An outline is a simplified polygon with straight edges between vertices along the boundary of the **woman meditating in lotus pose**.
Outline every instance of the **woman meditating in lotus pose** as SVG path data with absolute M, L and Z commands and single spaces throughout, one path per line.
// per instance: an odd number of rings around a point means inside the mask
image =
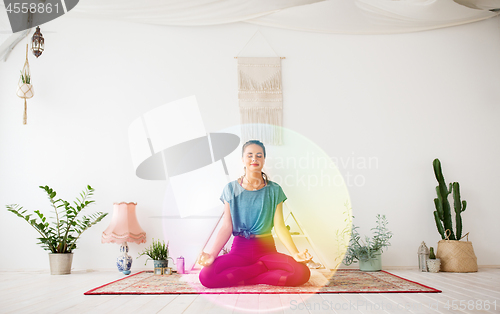
M 262 171 L 265 162 L 266 154 L 264 145 L 260 141 L 252 140 L 245 143 L 242 148 L 242 160 L 245 166 L 245 173 L 242 177 L 227 184 L 224 189 L 220 198 L 224 205 L 223 223 L 217 235 L 214 245 L 210 251 L 201 253 L 198 260 L 199 265 L 204 266 L 199 275 L 200 282 L 206 287 L 214 288 L 244 285 L 265 284 L 279 286 L 298 286 L 307 282 L 310 277 L 310 270 L 305 264 L 313 258 L 306 250 L 302 252 L 298 251 L 283 220 L 283 202 L 287 199 L 281 187 L 276 183 L 267 179 L 266 175 Z M 277 252 L 271 231 L 273 224 L 277 235 L 292 256 Z M 230 252 L 221 256 L 217 256 L 232 234 L 234 238 Z

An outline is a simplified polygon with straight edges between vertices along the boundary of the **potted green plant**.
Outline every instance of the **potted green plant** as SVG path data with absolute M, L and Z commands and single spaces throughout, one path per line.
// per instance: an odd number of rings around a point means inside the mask
M 147 254 L 148 258 L 146 259 L 145 266 L 148 260 L 153 260 L 154 268 L 164 268 L 168 267 L 168 259 L 174 260 L 169 256 L 169 243 L 165 244 L 164 241 L 156 240 L 152 239 L 152 244 L 144 249 L 143 252 L 141 252 L 137 258 Z
M 21 70 L 21 75 L 17 92 L 17 96 L 21 98 L 26 98 L 28 99 L 33 97 L 34 95 L 34 89 L 31 83 L 31 78 L 30 74 L 26 71 L 23 73 Z
M 436 256 L 434 252 L 434 248 L 432 247 L 430 247 L 430 251 L 429 258 L 427 261 L 427 265 L 429 272 L 435 273 L 439 272 L 441 264 L 441 262 L 439 258 L 436 258 Z
M 39 218 L 31 218 L 32 214 L 25 214 L 27 211 L 17 204 L 6 205 L 7 210 L 26 220 L 41 236 L 38 240 L 43 249 L 50 251 L 49 256 L 51 275 L 70 274 L 73 255 L 72 251 L 77 248 L 76 244 L 82 233 L 103 219 L 108 213 L 97 212 L 88 216 L 84 215 L 80 218 L 77 218 L 84 209 L 95 201 L 90 199 L 93 194 L 94 190 L 89 184 L 80 194 L 80 198 L 73 202 L 74 206 L 62 199 L 55 199 L 56 195 L 56 191 L 47 186 L 40 186 L 47 194 L 51 205 L 55 212 L 54 222 L 50 224 L 44 214 L 37 210 L 33 211 Z
M 472 245 L 471 241 L 460 241 L 463 237 L 468 236 L 468 233 L 462 237 L 462 222 L 461 213 L 465 211 L 467 207 L 467 201 L 461 200 L 459 183 L 455 182 L 451 183 L 447 186 L 443 175 L 440 161 L 436 158 L 433 162 L 434 173 L 438 183 L 436 187 L 437 198 L 433 199 L 436 210 L 433 212 L 436 225 L 442 240 L 438 242 L 437 253 L 437 258 L 441 258 L 441 270 L 451 272 L 475 272 L 478 270 L 477 261 Z M 454 202 L 455 222 L 456 229 L 454 233 L 452 219 L 451 206 L 448 200 L 449 194 L 452 194 Z
M 24 73 L 21 71 L 20 70 L 21 74 L 21 80 L 23 84 L 30 84 L 31 80 L 31 79 L 30 75 L 26 72 Z
M 387 228 L 388 221 L 384 215 L 377 214 L 376 219 L 377 226 L 371 229 L 374 234 L 372 238 L 365 236 L 364 242 L 356 229 L 360 228 L 353 224 L 350 241 L 344 259 L 344 264 L 348 266 L 355 262 L 359 261 L 361 271 L 381 271 L 381 255 L 384 249 L 391 245 L 389 241 L 393 235 Z

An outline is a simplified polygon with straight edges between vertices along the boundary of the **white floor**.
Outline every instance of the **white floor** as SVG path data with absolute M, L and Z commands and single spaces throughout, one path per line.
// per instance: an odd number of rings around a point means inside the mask
M 325 294 L 303 295 L 279 294 L 200 295 L 83 295 L 87 290 L 124 277 L 116 271 L 99 271 L 93 272 L 75 271 L 70 275 L 52 276 L 47 273 L 7 272 L 0 272 L 0 313 L 121 313 L 197 313 L 290 313 L 500 313 L 500 268 L 480 268 L 478 273 L 423 273 L 416 270 L 387 270 L 394 274 L 442 290 L 444 293 L 358 294 Z

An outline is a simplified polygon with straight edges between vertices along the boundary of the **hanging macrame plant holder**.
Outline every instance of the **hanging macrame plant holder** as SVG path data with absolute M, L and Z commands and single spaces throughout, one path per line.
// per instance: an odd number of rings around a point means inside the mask
M 31 83 L 31 76 L 29 64 L 28 59 L 28 45 L 26 45 L 26 60 L 23 67 L 18 83 L 17 96 L 24 99 L 24 107 L 23 124 L 27 124 L 27 99 L 34 97 L 34 89 Z

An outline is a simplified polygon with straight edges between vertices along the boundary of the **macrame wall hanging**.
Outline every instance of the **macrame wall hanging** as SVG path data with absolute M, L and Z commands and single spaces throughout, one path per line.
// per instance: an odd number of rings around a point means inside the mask
M 26 46 L 26 60 L 23 67 L 21 71 L 21 75 L 18 82 L 17 96 L 24 99 L 24 107 L 23 124 L 27 125 L 27 99 L 34 97 L 34 91 L 33 87 L 31 83 L 31 76 L 29 64 L 28 59 L 28 43 Z
M 240 112 L 242 142 L 245 142 L 251 139 L 257 139 L 261 141 L 265 144 L 278 145 L 283 145 L 282 131 L 283 121 L 283 107 L 281 65 L 281 57 L 236 57 L 238 61 L 238 96 Z

